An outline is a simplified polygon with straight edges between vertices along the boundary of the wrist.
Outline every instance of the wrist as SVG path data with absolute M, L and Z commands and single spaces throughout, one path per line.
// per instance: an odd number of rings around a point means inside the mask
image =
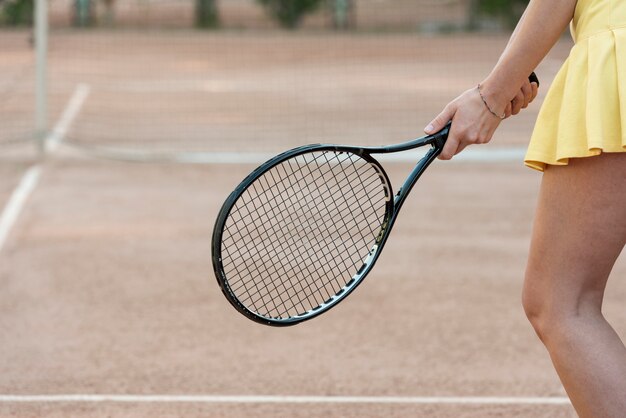
M 489 109 L 498 115 L 503 115 L 510 101 L 507 97 L 506 93 L 503 88 L 499 87 L 495 81 L 488 77 L 487 79 L 480 83 L 480 92 Z
M 496 112 L 489 104 L 486 99 L 481 90 L 481 84 L 478 84 L 476 89 L 478 94 L 480 97 L 487 111 L 493 115 L 495 117 L 501 120 L 505 119 L 506 118 L 506 114 Z

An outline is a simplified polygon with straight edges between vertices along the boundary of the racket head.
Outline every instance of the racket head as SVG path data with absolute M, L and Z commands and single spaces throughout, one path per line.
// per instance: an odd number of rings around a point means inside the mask
M 295 325 L 327 311 L 349 295 L 362 281 L 373 266 L 387 237 L 394 210 L 393 190 L 387 174 L 379 162 L 361 148 L 330 145 L 310 145 L 291 150 L 272 158 L 248 175 L 227 198 L 217 217 L 212 240 L 212 258 L 214 271 L 222 292 L 235 309 L 250 319 L 266 325 L 279 326 Z

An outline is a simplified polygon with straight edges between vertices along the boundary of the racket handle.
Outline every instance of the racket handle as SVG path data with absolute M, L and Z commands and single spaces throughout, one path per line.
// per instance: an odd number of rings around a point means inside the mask
M 443 129 L 432 135 L 432 143 L 434 147 L 440 150 L 442 150 L 448 137 L 451 128 L 452 122 L 453 121 L 449 121 L 444 127 Z

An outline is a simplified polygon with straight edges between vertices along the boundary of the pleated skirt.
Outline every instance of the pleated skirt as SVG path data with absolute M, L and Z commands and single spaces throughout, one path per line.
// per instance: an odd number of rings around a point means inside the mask
M 567 165 L 570 159 L 594 156 L 604 152 L 626 152 L 626 0 L 578 0 L 571 29 L 575 43 L 553 82 L 541 107 L 525 159 L 525 165 L 541 171 L 548 165 Z

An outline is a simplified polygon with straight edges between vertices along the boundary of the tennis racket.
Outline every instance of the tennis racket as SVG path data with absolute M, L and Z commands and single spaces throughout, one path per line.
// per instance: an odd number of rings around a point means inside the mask
M 274 157 L 249 174 L 227 198 L 218 215 L 212 238 L 212 261 L 217 280 L 228 301 L 241 313 L 253 321 L 272 326 L 289 326 L 308 320 L 329 310 L 348 296 L 364 279 L 371 270 L 379 257 L 401 208 L 409 193 L 419 178 L 442 151 L 450 130 L 449 122 L 440 132 L 400 144 L 376 147 L 361 147 L 317 144 L 292 149 Z M 386 171 L 373 155 L 400 152 L 427 146 L 431 147 L 418 162 L 395 195 Z
M 442 150 L 450 129 L 449 123 L 444 129 L 435 134 L 396 145 L 376 147 L 361 147 L 315 144 L 292 149 L 274 157 L 249 174 L 227 198 L 220 211 L 214 229 L 212 243 L 212 260 L 218 283 L 229 302 L 246 317 L 263 324 L 275 326 L 293 325 L 312 318 L 332 308 L 352 292 L 369 273 L 380 255 L 401 207 L 417 180 Z M 418 162 L 395 195 L 386 172 L 373 155 L 399 152 L 430 145 L 429 151 Z

